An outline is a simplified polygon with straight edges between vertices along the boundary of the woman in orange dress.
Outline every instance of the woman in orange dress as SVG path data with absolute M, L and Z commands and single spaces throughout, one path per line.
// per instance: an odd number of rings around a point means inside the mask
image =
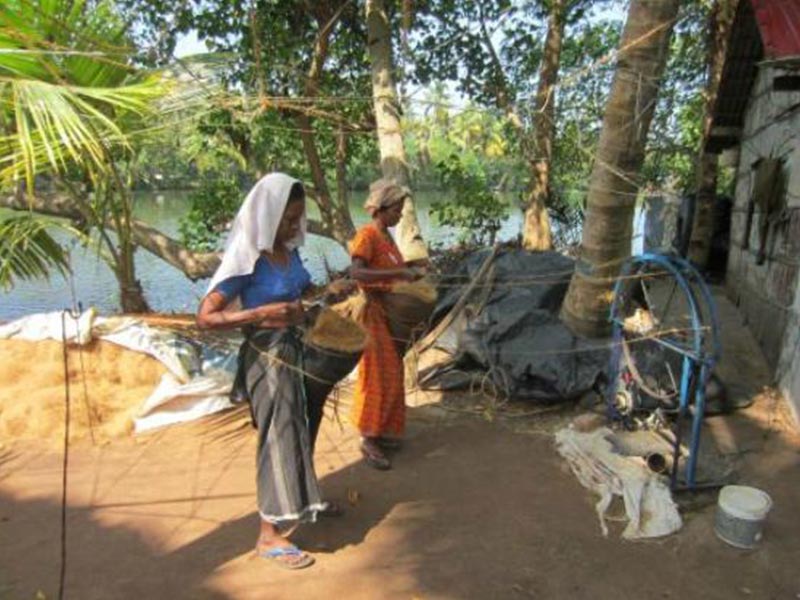
M 351 275 L 366 294 L 367 300 L 360 321 L 370 333 L 369 340 L 359 364 L 352 418 L 362 437 L 361 450 L 365 460 L 372 467 L 383 470 L 391 468 L 391 462 L 384 453 L 385 449 L 397 447 L 405 427 L 405 400 L 403 360 L 390 333 L 381 293 L 389 290 L 393 282 L 400 280 L 413 281 L 423 274 L 416 269 L 408 267 L 388 229 L 399 222 L 405 198 L 409 195 L 408 189 L 385 180 L 380 180 L 371 186 L 369 196 L 364 206 L 373 220 L 358 231 L 350 246 L 352 260 Z

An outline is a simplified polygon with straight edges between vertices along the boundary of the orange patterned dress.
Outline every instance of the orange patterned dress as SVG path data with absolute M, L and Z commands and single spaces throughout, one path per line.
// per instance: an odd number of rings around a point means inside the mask
M 370 335 L 359 365 L 352 416 L 352 421 L 364 437 L 401 437 L 404 431 L 405 421 L 404 365 L 390 334 L 383 304 L 379 292 L 388 290 L 392 280 L 378 282 L 360 283 L 360 287 L 367 293 L 367 302 L 362 314 L 361 322 Z M 350 244 L 351 257 L 363 260 L 369 269 L 397 269 L 405 266 L 401 253 L 392 239 L 371 222 L 359 230 Z

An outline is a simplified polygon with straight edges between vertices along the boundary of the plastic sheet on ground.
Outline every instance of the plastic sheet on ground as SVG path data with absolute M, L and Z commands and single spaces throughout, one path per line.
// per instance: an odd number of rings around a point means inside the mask
M 601 341 L 587 340 L 574 335 L 560 320 L 558 315 L 574 266 L 573 260 L 556 252 L 529 252 L 521 250 L 507 250 L 498 254 L 482 281 L 477 282 L 465 309 L 432 345 L 428 357 L 424 352 L 419 355 L 419 384 L 421 388 L 446 390 L 469 388 L 491 389 L 494 394 L 510 398 L 554 402 L 577 397 L 589 391 L 607 367 L 609 356 L 607 345 Z M 433 315 L 434 321 L 444 317 L 457 303 L 469 283 L 475 279 L 481 266 L 490 254 L 488 250 L 471 255 L 444 282 L 448 286 Z
M 162 363 L 169 371 L 149 397 L 144 399 L 134 424 L 137 432 L 176 423 L 185 422 L 231 407 L 229 395 L 236 369 L 236 351 L 228 352 L 202 346 L 173 332 L 152 328 L 141 321 L 130 317 L 99 317 L 94 309 L 89 309 L 76 318 L 61 312 L 55 312 L 31 315 L 0 326 L 0 339 L 16 339 L 34 341 L 49 339 L 84 345 L 95 339 L 105 340 L 134 351 L 148 354 Z
M 82 313 L 76 318 L 63 311 L 59 311 L 30 315 L 5 324 L 0 325 L 0 339 L 21 339 L 29 341 L 38 341 L 50 339 L 60 341 L 65 338 L 68 343 L 85 345 L 93 339 L 92 330 L 98 319 L 97 314 L 94 308 L 90 308 Z
M 136 432 L 195 419 L 232 407 L 228 394 L 232 384 L 232 377 L 226 371 L 218 371 L 193 378 L 190 382 L 182 384 L 169 373 L 165 374 L 156 389 L 145 401 L 140 412 L 140 416 L 135 421 Z
M 615 495 L 622 497 L 628 522 L 622 534 L 625 539 L 651 538 L 668 535 L 680 529 L 682 525 L 681 517 L 671 495 L 669 488 L 661 477 L 649 470 L 643 462 L 635 457 L 621 455 L 615 451 L 611 439 L 613 432 L 607 428 L 601 428 L 589 433 L 580 433 L 568 427 L 555 433 L 557 451 L 567 460 L 571 469 L 582 485 L 598 494 L 600 498 L 596 505 L 603 535 L 607 535 L 606 513 Z

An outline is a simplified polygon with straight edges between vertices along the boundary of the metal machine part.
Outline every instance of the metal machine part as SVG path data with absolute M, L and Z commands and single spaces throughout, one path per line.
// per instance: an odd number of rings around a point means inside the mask
M 676 488 L 681 446 L 681 425 L 688 417 L 692 419 L 684 485 L 690 489 L 696 488 L 696 471 L 702 422 L 705 411 L 705 389 L 713 368 L 720 356 L 720 347 L 716 309 L 710 290 L 697 270 L 686 260 L 677 256 L 648 253 L 631 258 L 624 266 L 615 288 L 610 318 L 613 324 L 613 347 L 610 365 L 610 383 L 606 391 L 608 415 L 630 429 L 663 427 L 671 416 L 673 429 L 672 486 Z

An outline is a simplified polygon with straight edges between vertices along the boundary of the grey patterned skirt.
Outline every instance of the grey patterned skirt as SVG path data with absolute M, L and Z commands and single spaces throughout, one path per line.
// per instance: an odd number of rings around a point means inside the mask
M 240 353 L 240 370 L 250 404 L 254 423 L 258 431 L 257 470 L 257 504 L 262 519 L 272 523 L 291 521 L 314 521 L 318 512 L 324 508 L 314 469 L 313 449 L 322 414 L 325 397 L 308 398 L 302 370 L 303 352 L 298 331 L 294 328 L 258 330 L 248 335 Z

